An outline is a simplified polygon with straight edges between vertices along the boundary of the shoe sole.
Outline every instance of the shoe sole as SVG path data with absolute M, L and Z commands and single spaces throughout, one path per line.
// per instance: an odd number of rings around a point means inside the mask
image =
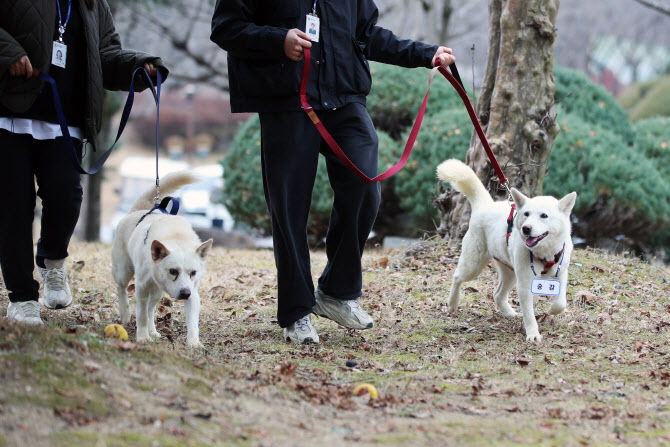
M 58 310 L 67 308 L 68 307 L 72 304 L 73 300 L 71 300 L 67 305 L 57 304 L 54 306 L 50 306 L 43 302 L 44 306 L 50 309 Z
M 312 340 L 314 339 L 310 337 L 306 337 L 301 343 L 298 341 L 296 341 L 296 343 L 306 345 L 315 344 L 319 343 Z M 287 336 L 286 341 L 290 343 L 294 343 L 294 342 L 289 336 L 288 338 Z
M 365 330 L 373 328 L 374 324 L 371 321 L 367 326 L 363 327 L 353 327 L 345 325 L 342 324 L 333 319 L 326 315 L 322 314 L 314 313 L 316 315 L 330 320 L 338 324 L 339 325 L 348 329 L 361 330 Z

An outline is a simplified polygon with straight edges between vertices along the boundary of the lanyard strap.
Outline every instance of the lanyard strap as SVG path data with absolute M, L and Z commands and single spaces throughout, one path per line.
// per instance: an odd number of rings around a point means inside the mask
M 450 65 L 451 74 L 442 66 L 432 68 L 428 88 L 416 118 L 401 158 L 396 164 L 383 173 L 373 178 L 368 177 L 353 164 L 328 132 L 308 102 L 308 97 L 306 91 L 311 59 L 311 54 L 309 48 L 304 48 L 304 63 L 300 91 L 300 98 L 303 109 L 314 124 L 321 135 L 339 159 L 362 180 L 367 183 L 377 182 L 390 177 L 396 173 L 406 164 L 418 136 L 424 115 L 430 90 L 435 73 L 438 71 L 449 81 L 459 94 L 466 107 L 472 122 L 494 169 L 502 185 L 507 189 L 507 181 L 491 149 L 467 94 L 464 88 L 455 64 Z
M 87 171 L 82 167 L 70 135 L 55 81 L 52 77 L 42 71 L 38 73 L 39 78 L 50 84 L 52 89 L 54 104 L 58 120 L 65 143 L 69 150 L 69 154 L 77 170 L 81 174 L 94 174 L 100 170 L 114 148 L 120 138 L 129 118 L 134 100 L 134 82 L 138 73 L 142 76 L 153 94 L 156 105 L 156 156 L 158 157 L 159 112 L 160 106 L 160 96 L 162 80 L 161 70 L 157 70 L 157 83 L 155 88 L 149 75 L 142 66 L 134 71 L 132 77 L 128 95 L 123 111 L 116 138 L 112 145 L 102 156 L 98 158 L 89 171 Z
M 72 0 L 68 0 L 68 9 L 66 19 L 64 25 L 62 22 L 61 9 L 59 0 L 56 0 L 58 12 L 59 21 L 59 25 L 58 29 L 59 33 L 59 41 L 62 42 L 62 38 L 65 31 L 70 18 L 71 12 Z
M 314 0 L 312 11 L 312 15 L 316 16 L 316 8 L 318 0 Z

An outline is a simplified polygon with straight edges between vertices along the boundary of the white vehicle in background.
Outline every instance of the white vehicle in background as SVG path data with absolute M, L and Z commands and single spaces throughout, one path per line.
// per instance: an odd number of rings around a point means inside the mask
M 171 172 L 190 169 L 203 179 L 199 182 L 182 188 L 174 195 L 180 202 L 179 214 L 188 220 L 196 232 L 199 229 L 231 231 L 234 225 L 234 220 L 221 201 L 223 190 L 223 169 L 221 165 L 215 164 L 191 168 L 189 164 L 184 161 L 178 161 L 162 158 L 159 162 L 159 178 Z M 101 241 L 106 242 L 112 242 L 114 231 L 118 223 L 128 212 L 132 205 L 142 192 L 154 185 L 156 180 L 156 159 L 151 157 L 128 157 L 121 164 L 119 171 L 121 178 L 121 185 L 119 190 L 120 200 L 119 205 L 110 223 L 101 229 Z
M 222 202 L 223 194 L 223 166 L 219 164 L 213 164 L 193 168 L 192 171 L 202 179 L 200 182 L 186 186 L 180 190 L 179 194 L 181 201 L 180 214 L 190 221 L 191 225 L 195 228 L 215 228 L 227 231 L 232 231 L 234 224 L 232 217 Z

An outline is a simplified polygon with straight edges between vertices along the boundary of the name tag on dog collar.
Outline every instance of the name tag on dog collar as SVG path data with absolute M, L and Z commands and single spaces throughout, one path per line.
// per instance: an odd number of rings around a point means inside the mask
M 535 278 L 531 283 L 531 290 L 532 294 L 539 295 L 556 296 L 560 294 L 560 286 L 561 284 L 559 280 L 555 280 Z

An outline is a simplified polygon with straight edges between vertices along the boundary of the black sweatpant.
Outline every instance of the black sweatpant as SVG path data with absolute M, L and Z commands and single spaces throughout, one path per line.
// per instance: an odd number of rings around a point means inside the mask
M 326 240 L 327 264 L 319 280 L 319 287 L 325 293 L 338 299 L 349 300 L 361 296 L 362 282 L 361 259 L 366 242 L 375 220 L 381 196 L 379 183 L 366 184 L 345 166 L 329 148 L 305 112 L 260 113 L 262 170 L 266 202 L 271 217 L 275 260 L 278 273 L 278 322 L 281 327 L 286 327 L 311 312 L 315 302 L 307 234 L 307 226 L 313 188 L 317 169 L 319 153 L 325 156 L 330 184 L 334 191 L 334 201 Z M 367 110 L 362 104 L 353 103 L 336 110 L 319 111 L 318 115 L 331 135 L 354 164 L 369 177 L 377 175 L 378 138 Z
M 39 284 L 33 277 L 34 268 L 32 226 L 37 194 L 42 200 L 41 232 L 36 255 L 48 259 L 61 259 L 68 256 L 67 248 L 78 219 L 83 195 L 79 173 L 75 169 L 62 138 L 51 140 L 34 140 L 31 135 L 13 133 L 0 129 L 0 176 L 3 187 L 3 202 L 0 208 L 0 265 L 11 302 L 39 300 Z M 81 141 L 73 139 L 76 149 L 81 152 Z M 38 190 L 34 191 L 36 178 Z

